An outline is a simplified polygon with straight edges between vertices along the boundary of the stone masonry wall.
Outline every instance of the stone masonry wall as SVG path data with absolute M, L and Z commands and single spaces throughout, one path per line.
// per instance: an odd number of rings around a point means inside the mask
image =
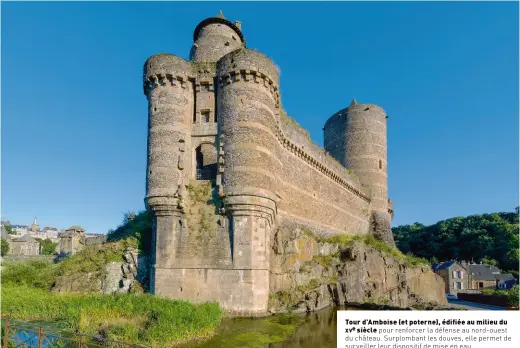
M 297 132 L 299 128 L 292 123 L 286 122 L 280 132 L 280 137 L 284 145 L 280 152 L 280 160 L 283 164 L 280 178 L 282 183 L 279 187 L 279 210 L 282 214 L 307 220 L 310 225 L 319 225 L 325 227 L 337 233 L 365 233 L 369 231 L 370 202 L 368 197 L 363 192 L 358 179 L 344 168 L 301 132 Z

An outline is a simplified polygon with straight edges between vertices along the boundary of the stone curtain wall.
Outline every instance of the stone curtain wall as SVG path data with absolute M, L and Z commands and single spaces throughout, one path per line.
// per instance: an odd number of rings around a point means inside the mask
M 317 226 L 328 229 L 337 233 L 367 233 L 369 228 L 370 202 L 368 195 L 364 193 L 358 178 L 341 165 L 321 148 L 310 140 L 307 133 L 303 132 L 299 126 L 294 124 L 288 117 L 282 116 L 280 125 L 279 140 L 281 144 L 280 159 L 283 164 L 280 178 L 283 183 L 279 186 L 281 198 L 279 204 L 280 213 L 307 221 L 308 225 Z

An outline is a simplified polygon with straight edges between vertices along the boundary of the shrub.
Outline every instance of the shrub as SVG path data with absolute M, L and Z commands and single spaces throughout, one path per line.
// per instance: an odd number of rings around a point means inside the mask
M 509 306 L 514 307 L 518 307 L 519 305 L 519 293 L 520 289 L 518 285 L 514 285 L 508 292 L 508 302 Z
M 57 270 L 57 265 L 42 261 L 31 261 L 26 263 L 22 262 L 17 262 L 7 263 L 3 265 L 2 274 L 2 285 L 26 286 L 49 290 L 53 286 Z
M 1 245 L 0 243 L 1 248 L 0 255 L 3 256 L 7 255 L 7 254 L 9 251 L 9 246 L 8 241 L 2 238 L 0 240 Z
M 128 213 L 124 215 L 122 224 L 115 230 L 107 232 L 107 241 L 119 241 L 130 237 L 134 238 L 140 251 L 144 255 L 149 255 L 151 252 L 152 226 L 153 222 L 152 217 L 147 210 L 138 213 L 131 221 Z

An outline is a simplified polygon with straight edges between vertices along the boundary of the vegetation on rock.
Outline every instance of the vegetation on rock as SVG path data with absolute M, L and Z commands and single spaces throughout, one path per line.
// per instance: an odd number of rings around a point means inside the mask
M 152 238 L 152 226 L 153 222 L 151 214 L 148 211 L 144 210 L 135 215 L 134 219 L 130 219 L 130 213 L 125 213 L 122 223 L 114 230 L 108 231 L 107 237 L 107 241 L 110 242 L 116 241 L 131 237 L 135 239 L 141 254 L 146 255 L 150 255 L 152 246 L 151 244 Z
M 321 238 L 317 237 L 318 242 L 336 244 L 343 248 L 346 248 L 356 241 L 361 242 L 373 248 L 402 262 L 409 267 L 415 267 L 428 266 L 431 264 L 425 258 L 417 257 L 410 253 L 404 254 L 399 250 L 383 242 L 378 240 L 372 234 L 359 234 L 355 235 L 336 235 L 331 237 Z
M 110 262 L 123 262 L 123 255 L 125 250 L 129 247 L 136 247 L 136 239 L 128 238 L 119 242 L 107 243 L 103 245 L 97 245 L 87 246 L 79 252 L 66 258 L 57 264 L 41 261 L 17 262 L 7 263 L 3 265 L 2 274 L 2 285 L 7 284 L 15 286 L 28 286 L 46 290 L 50 290 L 59 276 L 77 276 L 83 274 L 91 274 L 93 279 L 103 277 L 105 272 L 105 266 Z
M 124 253 L 127 248 L 137 248 L 137 240 L 134 238 L 128 238 L 115 242 L 111 242 L 100 245 L 89 245 L 77 253 L 66 258 L 57 264 L 56 276 L 66 276 L 84 273 L 90 273 L 95 277 L 100 277 L 104 275 L 106 265 L 110 262 L 124 262 L 123 257 Z
M 404 253 L 411 252 L 416 255 L 434 261 L 438 260 L 442 261 L 454 259 L 481 262 L 491 264 L 495 263 L 503 270 L 509 271 L 518 277 L 519 252 L 519 218 L 518 211 L 512 212 L 474 215 L 465 217 L 456 217 L 441 221 L 429 226 L 418 223 L 396 227 L 392 229 L 397 246 Z

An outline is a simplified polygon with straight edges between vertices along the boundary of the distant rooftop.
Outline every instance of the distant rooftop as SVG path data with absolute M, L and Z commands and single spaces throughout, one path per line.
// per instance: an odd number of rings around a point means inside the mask
M 469 272 L 473 275 L 474 279 L 479 280 L 496 280 L 498 275 L 500 275 L 501 271 L 495 266 L 493 266 L 485 264 L 472 264 L 470 265 L 469 266 Z
M 66 231 L 79 231 L 83 232 L 85 231 L 81 226 L 77 225 L 73 225 L 73 226 L 68 227 Z
M 34 238 L 27 234 L 23 236 L 14 240 L 14 242 L 33 242 L 37 243 L 38 241 Z
M 434 266 L 434 270 L 443 270 L 448 269 L 452 266 L 458 262 L 456 261 L 447 261 L 442 263 L 441 263 Z

